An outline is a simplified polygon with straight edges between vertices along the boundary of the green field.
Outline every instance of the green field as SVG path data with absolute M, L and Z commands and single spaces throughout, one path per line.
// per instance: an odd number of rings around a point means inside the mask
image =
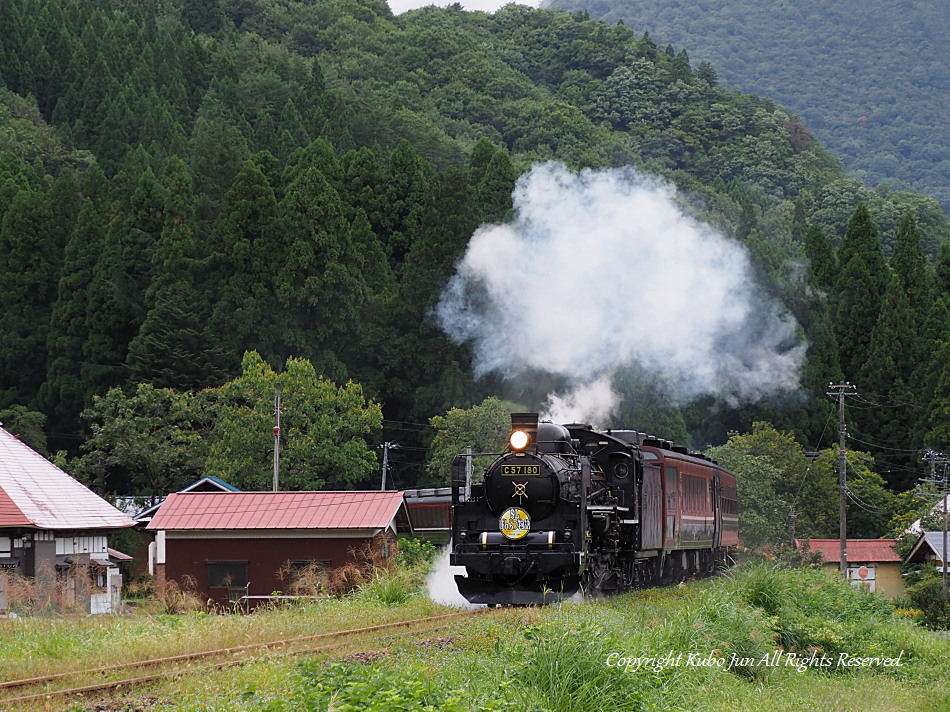
M 438 635 L 421 641 L 393 635 L 358 653 L 336 661 L 271 658 L 219 672 L 181 678 L 102 706 L 77 702 L 75 710 L 291 711 L 296 710 L 391 712 L 406 710 L 537 712 L 628 710 L 873 710 L 901 712 L 950 709 L 950 641 L 894 612 L 890 604 L 813 571 L 786 571 L 750 566 L 714 580 L 632 593 L 605 600 L 562 604 L 541 609 L 509 609 L 498 615 L 465 619 Z M 4 677 L 121 661 L 125 659 L 308 633 L 443 611 L 419 593 L 397 604 L 365 594 L 247 616 L 202 614 L 20 619 L 0 623 L 0 657 L 7 663 Z

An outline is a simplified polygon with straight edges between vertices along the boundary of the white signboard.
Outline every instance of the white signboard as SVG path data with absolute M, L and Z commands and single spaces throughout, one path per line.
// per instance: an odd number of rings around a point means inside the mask
M 875 591 L 875 566 L 862 565 L 858 566 L 848 567 L 847 572 L 847 577 L 851 582 L 867 591 Z

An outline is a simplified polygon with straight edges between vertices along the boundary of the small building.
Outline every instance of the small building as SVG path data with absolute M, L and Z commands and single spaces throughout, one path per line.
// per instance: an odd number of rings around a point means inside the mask
M 134 525 L 131 519 L 4 429 L 0 427 L 0 613 L 16 603 L 13 588 L 19 590 L 18 596 L 29 598 L 13 577 L 31 580 L 35 596 L 64 607 L 74 607 L 90 613 L 106 613 L 119 611 L 122 582 L 118 564 L 130 558 L 108 547 L 108 534 Z
M 446 544 L 451 539 L 452 505 L 452 491 L 450 487 L 404 490 L 403 492 L 412 523 L 414 535 L 437 544 Z
M 411 533 L 409 517 L 401 491 L 322 491 L 314 492 L 190 492 L 169 494 L 146 528 L 156 533 L 154 566 L 159 590 L 172 580 L 185 589 L 191 587 L 200 597 L 222 605 L 246 597 L 269 596 L 276 591 L 289 591 L 296 573 L 316 566 L 331 571 L 349 564 L 359 565 L 361 557 L 374 557 L 382 561 L 395 560 L 398 533 Z
M 895 547 L 896 539 L 847 539 L 846 543 L 848 580 L 866 590 L 891 598 L 903 595 L 904 585 L 901 570 L 902 561 Z M 824 568 L 829 574 L 839 575 L 841 558 L 840 553 L 840 539 L 812 539 L 796 541 L 796 546 L 801 549 L 807 546 L 811 551 L 820 553 L 824 561 Z
M 132 574 L 137 576 L 146 573 L 152 576 L 156 575 L 155 566 L 156 557 L 155 550 L 157 545 L 155 532 L 147 529 L 149 523 L 164 501 L 164 497 L 143 509 L 140 505 L 136 507 L 135 502 L 136 498 L 130 498 L 128 506 L 135 509 L 132 514 L 138 536 L 137 544 L 133 553 L 136 562 L 132 567 Z M 203 477 L 180 490 L 180 492 L 241 492 L 242 490 L 215 476 L 209 475 Z
M 942 574 L 945 558 L 943 544 L 943 531 L 926 531 L 921 532 L 917 540 L 905 559 L 906 563 L 928 563 L 935 566 Z M 947 539 L 950 540 L 950 534 Z

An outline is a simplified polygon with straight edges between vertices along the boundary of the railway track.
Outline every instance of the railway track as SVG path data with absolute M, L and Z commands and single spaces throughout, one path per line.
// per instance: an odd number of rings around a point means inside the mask
M 58 710 L 68 702 L 74 709 L 77 697 L 113 691 L 126 692 L 178 676 L 199 674 L 270 657 L 312 654 L 330 654 L 361 645 L 378 644 L 381 637 L 394 633 L 416 637 L 439 630 L 466 616 L 485 614 L 492 609 L 478 609 L 319 634 L 309 635 L 159 658 L 141 660 L 117 665 L 59 673 L 51 675 L 0 682 L 0 708 L 5 712 L 20 710 Z

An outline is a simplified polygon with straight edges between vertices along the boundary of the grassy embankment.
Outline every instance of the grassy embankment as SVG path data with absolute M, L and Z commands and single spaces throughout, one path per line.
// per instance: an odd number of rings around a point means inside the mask
M 245 710 L 259 712 L 314 710 L 385 712 L 408 710 L 536 712 L 632 710 L 846 710 L 907 712 L 950 709 L 950 641 L 893 614 L 889 605 L 815 572 L 791 572 L 748 567 L 729 576 L 695 585 L 638 592 L 603 601 L 507 611 L 501 618 L 465 620 L 446 634 L 422 644 L 393 636 L 374 653 L 348 663 L 274 659 L 171 683 L 155 690 L 149 709 L 201 711 Z M 55 669 L 81 656 L 84 664 L 120 659 L 133 645 L 167 649 L 169 640 L 193 639 L 198 647 L 267 635 L 293 635 L 438 610 L 418 595 L 393 606 L 400 596 L 380 596 L 378 590 L 352 598 L 246 616 L 152 616 L 101 620 L 19 620 L 0 625 L 0 657 L 25 669 Z M 867 662 L 853 668 L 847 662 Z

